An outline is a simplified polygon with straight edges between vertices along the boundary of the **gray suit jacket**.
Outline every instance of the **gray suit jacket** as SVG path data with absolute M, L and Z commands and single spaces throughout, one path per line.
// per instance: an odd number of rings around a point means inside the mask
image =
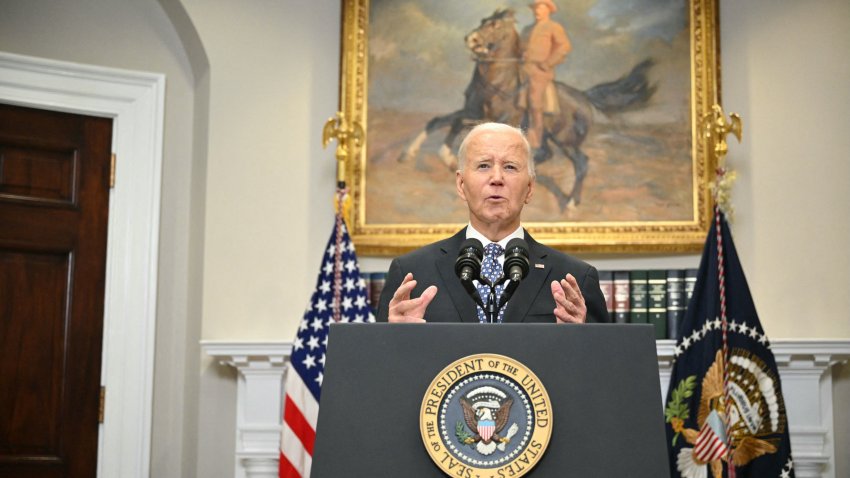
M 465 227 L 452 237 L 429 245 L 392 260 L 380 301 L 377 320 L 382 323 L 388 321 L 388 304 L 406 274 L 411 271 L 418 284 L 410 295 L 417 298 L 429 285 L 436 285 L 439 290 L 427 309 L 425 319 L 429 322 L 478 322 L 476 305 L 463 287 L 453 268 L 461 246 L 466 237 Z M 520 284 L 506 305 L 504 317 L 504 323 L 555 323 L 553 312 L 555 305 L 549 285 L 552 281 L 563 279 L 569 272 L 575 277 L 584 297 L 587 309 L 587 322 L 610 322 L 604 298 L 600 289 L 597 270 L 589 264 L 538 243 L 525 230 L 525 239 L 529 246 L 530 271 L 528 275 Z

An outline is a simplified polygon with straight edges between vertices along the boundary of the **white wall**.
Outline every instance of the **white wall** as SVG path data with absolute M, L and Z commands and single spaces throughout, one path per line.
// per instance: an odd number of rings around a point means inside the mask
M 330 232 L 335 168 L 333 152 L 320 149 L 322 123 L 337 110 L 337 98 L 340 3 L 336 0 L 285 2 L 266 0 L 238 3 L 216 0 L 186 0 L 182 2 L 209 58 L 209 134 L 206 177 L 193 179 L 205 181 L 206 197 L 203 261 L 203 338 L 210 340 L 241 339 L 248 340 L 291 339 L 314 283 L 319 257 Z M 234 470 L 235 390 L 234 372 L 203 357 L 200 367 L 201 390 L 198 399 L 197 476 L 222 476 L 223 470 Z
M 226 29 L 215 2 L 186 1 L 210 53 L 212 69 L 212 136 L 209 162 L 203 335 L 205 339 L 290 339 L 307 300 L 320 259 L 320 250 L 328 234 L 333 170 L 331 151 L 320 151 L 318 128 L 335 110 L 338 8 L 337 2 L 322 2 L 305 7 L 298 1 L 286 5 L 287 19 L 274 6 L 255 2 L 267 18 L 280 19 L 288 28 L 268 33 L 242 32 L 239 18 L 250 18 L 254 7 L 241 6 L 248 11 L 220 13 L 228 22 Z M 744 141 L 731 146 L 729 165 L 740 173 L 733 197 L 737 213 L 732 229 L 764 326 L 772 337 L 850 337 L 850 294 L 845 294 L 850 278 L 850 135 L 846 134 L 850 120 L 850 76 L 846 59 L 850 54 L 850 4 L 841 0 L 807 2 L 758 0 L 745 2 L 721 2 L 722 88 L 726 110 L 739 112 L 744 118 Z M 699 255 L 671 256 L 585 256 L 601 268 L 696 266 Z M 253 37 L 281 44 L 273 56 L 251 43 Z M 388 259 L 362 257 L 365 270 L 385 269 Z M 286 280 L 280 268 L 304 272 L 297 280 Z M 248 71 L 257 71 L 248 92 L 241 86 Z M 233 45 L 231 37 L 237 29 L 248 37 Z M 234 191 L 245 195 L 235 202 Z M 219 88 L 220 81 L 235 84 Z M 286 112 L 277 107 L 285 100 Z M 268 26 L 260 21 L 253 28 Z
M 321 124 L 337 109 L 340 2 L 336 0 L 301 1 L 151 0 L 0 0 L 0 50 L 77 62 L 166 73 L 167 84 L 152 476 L 214 476 L 233 468 L 233 374 L 200 357 L 197 340 L 291 340 L 316 278 L 322 248 L 331 229 L 331 202 L 335 168 L 332 152 L 320 149 Z M 765 328 L 772 337 L 850 337 L 850 134 L 850 4 L 844 0 L 795 1 L 787 0 L 721 1 L 722 84 L 725 108 L 743 115 L 744 144 L 732 145 L 729 160 L 740 176 L 733 195 L 737 213 L 732 231 Z M 673 256 L 588 256 L 599 268 L 668 267 L 697 264 L 697 255 Z M 838 374 L 837 404 L 847 404 L 850 369 L 844 367 Z M 840 443 L 849 443 L 850 416 L 837 417 Z M 364 270 L 382 270 L 389 263 L 385 258 L 361 258 Z M 844 477 L 850 474 L 846 460 L 839 463 Z
M 821 0 L 813 2 L 750 0 L 746 2 L 723 2 L 721 14 L 724 103 L 728 108 L 740 112 L 744 119 L 744 143 L 731 149 L 730 160 L 741 177 L 733 195 L 738 212 L 734 230 L 736 242 L 760 314 L 769 335 L 783 337 L 850 337 L 850 295 L 847 288 L 850 278 L 850 106 L 850 4 L 845 0 Z
M 314 284 L 302 274 L 315 268 L 331 224 L 331 201 L 334 167 L 333 152 L 320 149 L 322 124 L 337 108 L 339 29 L 339 3 L 335 1 L 307 2 L 253 1 L 234 9 L 229 1 L 187 0 L 183 1 L 210 58 L 210 132 L 207 179 L 207 204 L 204 265 L 204 339 L 289 337 Z

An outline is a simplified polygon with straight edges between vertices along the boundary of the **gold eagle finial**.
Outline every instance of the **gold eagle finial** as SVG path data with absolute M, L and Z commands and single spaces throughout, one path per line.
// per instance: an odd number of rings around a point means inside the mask
M 345 182 L 346 161 L 351 160 L 356 156 L 365 137 L 364 130 L 359 122 L 355 121 L 349 121 L 345 116 L 343 112 L 337 112 L 336 116 L 327 120 L 323 128 L 322 139 L 322 144 L 325 149 L 333 138 L 338 142 L 335 154 L 337 161 L 337 179 L 338 185 L 343 185 Z
M 731 202 L 731 190 L 732 184 L 736 178 L 736 173 L 730 169 L 726 168 L 725 159 L 728 152 L 728 145 L 726 138 L 730 132 L 740 141 L 742 137 L 742 121 L 739 115 L 731 112 L 728 122 L 722 107 L 718 104 L 713 104 L 711 112 L 704 115 L 701 120 L 703 130 L 710 153 L 714 155 L 716 168 L 716 180 L 710 185 L 716 204 L 731 220 L 733 209 Z

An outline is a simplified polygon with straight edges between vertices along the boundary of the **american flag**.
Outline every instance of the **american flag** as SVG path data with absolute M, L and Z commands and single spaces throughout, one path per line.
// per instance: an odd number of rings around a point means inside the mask
M 293 346 L 290 365 L 286 371 L 280 454 L 279 476 L 283 478 L 308 477 L 310 473 L 328 336 L 329 326 L 333 321 L 346 322 L 375 322 L 367 298 L 368 293 L 360 274 L 354 247 L 341 216 L 337 214 L 334 228 L 324 253 L 316 287 L 299 327 Z

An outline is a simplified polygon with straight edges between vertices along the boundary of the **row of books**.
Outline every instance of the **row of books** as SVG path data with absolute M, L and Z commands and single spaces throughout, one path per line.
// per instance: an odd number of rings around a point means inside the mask
M 649 323 L 654 325 L 656 339 L 676 339 L 678 328 L 694 289 L 698 269 L 666 269 L 621 271 L 599 270 L 600 286 L 605 297 L 609 314 L 616 323 Z
M 676 339 L 678 327 L 694 289 L 698 269 L 667 269 L 619 271 L 599 270 L 600 286 L 605 298 L 609 315 L 617 323 L 649 323 L 654 325 L 656 339 Z M 361 277 L 368 292 L 368 298 L 372 311 L 376 314 L 379 301 L 386 279 L 386 272 L 362 272 Z
M 377 310 L 386 279 L 386 272 L 365 272 L 361 271 L 361 278 L 367 291 L 367 299 L 373 313 L 377 316 Z

